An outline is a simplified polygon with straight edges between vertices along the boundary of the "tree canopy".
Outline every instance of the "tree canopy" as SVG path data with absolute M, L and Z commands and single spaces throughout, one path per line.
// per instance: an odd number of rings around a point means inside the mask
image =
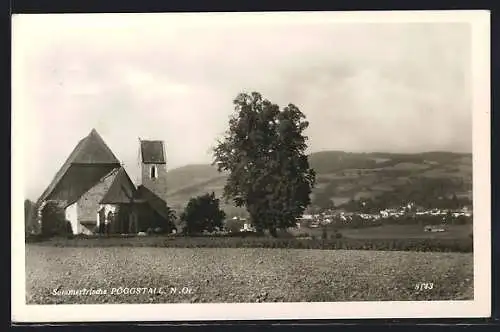
M 240 93 L 233 102 L 235 110 L 229 121 L 229 127 L 224 136 L 218 143 L 214 150 L 214 163 L 220 171 L 228 171 L 229 175 L 224 191 L 224 197 L 237 205 L 246 207 L 253 224 L 259 232 L 268 230 L 273 236 L 277 236 L 277 229 L 283 229 L 295 225 L 297 217 L 301 216 L 310 202 L 311 190 L 315 183 L 315 172 L 309 166 L 307 155 L 305 154 L 307 137 L 303 133 L 309 124 L 297 106 L 289 104 L 282 109 L 277 105 L 262 97 L 260 93 L 254 92 L 250 94 Z

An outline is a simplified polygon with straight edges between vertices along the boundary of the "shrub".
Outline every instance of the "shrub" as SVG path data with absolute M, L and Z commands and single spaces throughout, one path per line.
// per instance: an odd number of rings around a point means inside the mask
M 72 235 L 73 231 L 71 227 L 71 223 L 65 219 L 65 215 L 64 208 L 56 202 L 52 201 L 48 201 L 44 206 L 42 210 L 41 221 L 42 225 L 41 229 L 43 235 L 47 237 L 56 236 L 61 236 Z
M 202 233 L 204 231 L 210 232 L 223 227 L 223 221 L 225 217 L 225 212 L 220 209 L 220 204 L 219 199 L 216 198 L 214 192 L 213 193 L 198 196 L 190 199 L 184 211 L 181 215 L 181 220 L 186 223 L 186 227 L 184 228 L 184 232 L 190 235 Z

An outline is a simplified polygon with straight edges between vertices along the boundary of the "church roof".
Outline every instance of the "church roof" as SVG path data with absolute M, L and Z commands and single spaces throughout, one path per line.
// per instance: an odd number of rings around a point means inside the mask
M 141 154 L 141 158 L 143 163 L 166 164 L 164 144 L 163 141 L 155 140 L 156 141 L 146 140 L 141 140 L 140 142 Z
M 111 204 L 130 203 L 134 201 L 135 187 L 124 168 L 122 166 L 118 171 L 109 189 L 100 202 L 102 204 Z
M 81 140 L 77 147 L 71 163 L 96 164 L 119 164 L 119 161 L 95 129 L 93 129 L 88 136 Z
M 166 219 L 168 219 L 169 209 L 166 202 L 146 187 L 140 184 L 136 192 L 136 198 L 140 200 L 144 200 L 154 210 L 161 216 Z
M 112 165 L 83 165 L 73 164 L 68 170 L 62 178 L 57 184 L 54 189 L 45 199 L 51 199 L 55 200 L 66 201 L 66 206 L 70 205 L 79 200 L 82 195 L 83 195 L 93 187 L 111 176 L 113 180 L 120 168 Z
M 120 167 L 120 163 L 116 157 L 95 129 L 93 129 L 86 137 L 79 141 L 74 149 L 56 174 L 49 185 L 40 197 L 37 203 L 40 203 L 45 200 L 53 193 L 55 189 L 63 184 L 70 186 L 74 196 L 82 195 L 103 177 L 116 167 Z M 81 182 L 81 186 L 75 185 Z

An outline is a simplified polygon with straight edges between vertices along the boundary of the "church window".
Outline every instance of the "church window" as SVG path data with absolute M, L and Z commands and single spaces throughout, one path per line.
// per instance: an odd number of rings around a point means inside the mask
M 157 170 L 155 165 L 153 165 L 152 167 L 151 165 L 150 173 L 150 177 L 153 179 L 157 178 Z

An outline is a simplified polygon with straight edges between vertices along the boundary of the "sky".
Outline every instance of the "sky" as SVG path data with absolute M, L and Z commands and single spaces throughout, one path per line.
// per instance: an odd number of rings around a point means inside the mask
M 266 98 L 282 106 L 292 103 L 298 106 L 310 122 L 307 133 L 310 152 L 325 150 L 404 152 L 441 151 L 472 152 L 471 67 L 471 32 L 468 23 L 456 22 L 437 23 L 429 22 L 339 21 L 301 18 L 296 16 L 275 18 L 268 16 L 144 14 L 114 15 L 98 14 L 88 15 L 21 15 L 13 18 L 13 115 L 23 114 L 23 153 L 31 161 L 24 163 L 26 197 L 37 199 L 79 140 L 95 128 L 124 165 L 133 180 L 138 180 L 138 138 L 165 140 L 168 169 L 190 164 L 211 163 L 212 157 L 210 150 L 226 129 L 229 117 L 234 111 L 232 101 L 238 93 L 258 91 Z

